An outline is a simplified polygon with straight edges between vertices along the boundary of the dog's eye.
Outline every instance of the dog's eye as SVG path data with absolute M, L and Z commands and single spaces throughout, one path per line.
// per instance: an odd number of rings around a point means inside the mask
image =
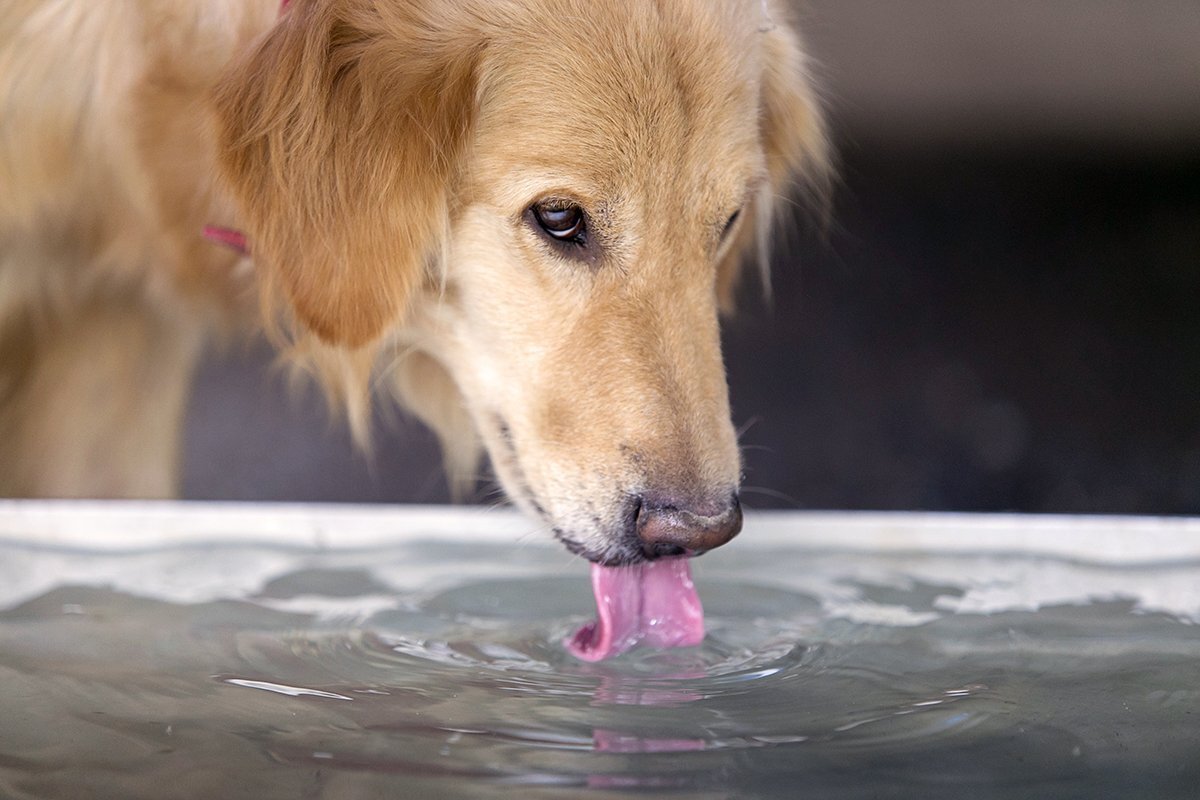
M 538 203 L 531 208 L 531 212 L 539 227 L 554 240 L 561 242 L 586 245 L 586 220 L 582 207 L 572 204 L 566 205 L 547 203 Z

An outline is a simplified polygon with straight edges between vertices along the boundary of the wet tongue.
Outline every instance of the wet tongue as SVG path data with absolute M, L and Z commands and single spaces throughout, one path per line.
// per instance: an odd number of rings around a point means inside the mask
M 703 611 L 692 581 L 687 558 L 669 558 L 627 567 L 605 567 L 593 564 L 591 570 L 592 584 L 598 612 L 598 620 L 586 624 L 565 642 L 569 651 L 578 658 L 588 661 L 599 661 L 619 654 L 640 643 L 656 647 L 690 646 L 698 644 L 704 637 Z

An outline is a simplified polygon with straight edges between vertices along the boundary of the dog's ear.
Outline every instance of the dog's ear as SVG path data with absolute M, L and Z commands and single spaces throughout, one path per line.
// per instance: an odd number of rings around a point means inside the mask
M 783 21 L 784 12 L 776 6 L 761 35 L 761 76 L 759 133 L 766 161 L 767 179 L 750 203 L 749 215 L 730 251 L 730 257 L 719 273 L 718 295 L 722 309 L 732 310 L 739 271 L 738 264 L 753 252 L 758 258 L 764 290 L 769 293 L 769 241 L 783 200 L 799 192 L 819 207 L 826 201 L 832 172 L 830 151 L 823 117 L 801 43 L 794 29 Z
M 289 303 L 293 317 L 327 343 L 355 347 L 370 343 L 403 314 L 408 299 L 445 246 L 453 182 L 472 117 L 474 57 L 464 35 L 445 30 L 446 19 L 435 19 L 429 2 L 376 3 L 369 0 L 295 1 L 270 32 L 224 75 L 215 94 L 222 171 L 242 211 L 251 251 L 272 293 L 277 286 Z
M 808 191 L 825 191 L 830 175 L 830 153 L 824 121 L 804 52 L 795 30 L 781 22 L 763 33 L 761 104 L 760 127 L 772 192 L 776 196 L 785 193 L 796 179 Z

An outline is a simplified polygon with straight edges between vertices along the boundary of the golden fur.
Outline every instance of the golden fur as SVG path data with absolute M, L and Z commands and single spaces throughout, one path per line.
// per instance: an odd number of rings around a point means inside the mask
M 206 340 L 221 330 L 250 331 L 261 320 L 317 373 L 362 430 L 369 384 L 386 385 L 440 435 L 452 468 L 470 473 L 484 445 L 509 496 L 589 557 L 614 561 L 624 499 L 644 492 L 687 498 L 698 507 L 736 491 L 741 471 L 719 346 L 718 307 L 729 304 L 740 260 L 765 238 L 775 200 L 797 174 L 818 182 L 825 173 L 825 141 L 798 42 L 781 6 L 753 0 L 295 0 L 281 16 L 277 0 L 10 0 L 0 26 L 0 495 L 168 496 L 174 491 L 180 420 L 194 363 Z M 587 209 L 591 238 L 586 259 L 563 255 L 528 220 L 531 202 L 565 198 Z M 246 231 L 254 262 L 199 237 L 206 222 Z M 721 229 L 736 210 L 744 209 L 726 241 Z

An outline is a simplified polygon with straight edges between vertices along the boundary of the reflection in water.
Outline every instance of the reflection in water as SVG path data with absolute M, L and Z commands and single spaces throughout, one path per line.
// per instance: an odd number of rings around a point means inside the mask
M 661 685 L 647 686 L 623 676 L 603 675 L 592 705 L 636 705 L 668 709 L 702 698 L 699 694 L 686 688 L 686 681 L 700 679 L 703 673 L 693 672 L 659 676 L 659 681 L 680 683 L 676 689 Z M 595 728 L 593 732 L 594 749 L 599 753 L 653 753 L 705 750 L 706 742 L 704 738 L 676 738 L 649 736 L 636 731 Z M 687 785 L 682 777 L 674 779 L 634 772 L 627 772 L 619 774 L 593 774 L 588 776 L 588 785 L 596 787 L 662 787 Z

